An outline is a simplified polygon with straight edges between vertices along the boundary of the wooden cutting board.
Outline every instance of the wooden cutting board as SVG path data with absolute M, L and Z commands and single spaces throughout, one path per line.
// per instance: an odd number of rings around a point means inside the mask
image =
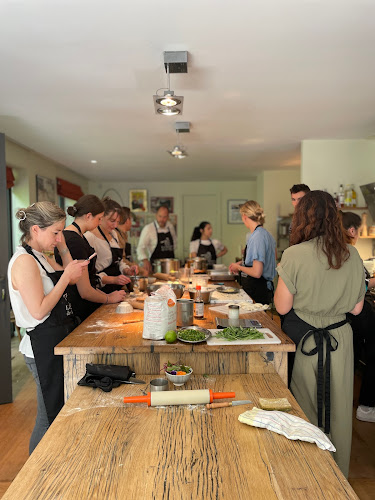
M 267 328 L 259 328 L 259 331 L 263 333 L 265 338 L 263 339 L 245 340 L 241 340 L 229 341 L 225 339 L 220 338 L 216 338 L 215 334 L 222 330 L 218 329 L 209 329 L 212 335 L 207 341 L 207 345 L 236 345 L 259 344 L 280 344 L 281 340 L 271 330 Z

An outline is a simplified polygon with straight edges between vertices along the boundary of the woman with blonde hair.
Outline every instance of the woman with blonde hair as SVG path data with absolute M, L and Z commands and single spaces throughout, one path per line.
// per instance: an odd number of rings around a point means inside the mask
M 75 327 L 74 314 L 68 296 L 68 285 L 76 283 L 89 261 L 80 262 L 73 260 L 65 241 L 63 231 L 66 216 L 63 210 L 49 202 L 39 202 L 17 211 L 16 216 L 19 220 L 19 228 L 22 233 L 21 242 L 9 263 L 8 270 L 8 282 L 11 303 L 17 325 L 26 329 L 26 334 L 21 341 L 20 350 L 37 384 L 37 414 L 36 423 L 30 441 L 30 453 L 32 452 L 64 404 L 63 369 L 62 356 L 54 356 L 54 347 L 66 337 Z M 45 255 L 52 251 L 57 248 L 62 260 L 62 267 Z
M 243 262 L 230 263 L 229 270 L 235 273 L 241 273 L 241 284 L 248 295 L 256 302 L 264 304 L 268 304 L 272 302 L 273 292 L 273 280 L 276 274 L 276 262 L 275 255 L 276 243 L 272 236 L 263 226 L 265 219 L 264 211 L 257 202 L 252 200 L 247 202 L 240 207 L 240 211 L 244 225 L 248 228 L 251 234 L 247 240 Z

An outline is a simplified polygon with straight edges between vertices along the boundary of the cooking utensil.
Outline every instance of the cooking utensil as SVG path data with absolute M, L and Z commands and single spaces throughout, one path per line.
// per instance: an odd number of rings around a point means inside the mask
M 235 392 L 214 392 L 210 389 L 202 389 L 200 390 L 186 390 L 162 392 L 150 392 L 145 396 L 138 396 L 124 397 L 124 403 L 141 403 L 146 402 L 148 406 L 169 405 L 192 404 L 202 404 L 211 403 L 216 399 L 220 399 L 235 398 Z
M 167 283 L 163 284 L 159 284 L 149 285 L 147 287 L 147 294 L 150 295 L 161 287 L 164 286 L 168 286 L 172 289 L 175 294 L 177 299 L 181 298 L 184 292 L 185 288 L 185 286 L 181 284 L 172 284 Z
M 214 403 L 206 404 L 206 408 L 208 409 L 212 409 L 216 408 L 234 406 L 247 404 L 251 404 L 252 402 L 253 401 L 245 400 L 240 400 L 236 401 L 228 402 Z
M 177 299 L 177 326 L 187 326 L 192 324 L 193 322 L 194 305 L 194 301 L 190 299 Z
M 232 287 L 220 286 L 215 290 L 221 293 L 231 294 L 235 294 L 239 293 L 240 289 L 238 288 Z
M 206 341 L 211 335 L 211 334 L 210 330 L 194 325 L 190 326 L 188 326 L 184 328 L 182 328 L 177 331 L 177 339 L 181 341 L 181 342 L 190 343 L 198 343 Z M 179 334 L 183 332 L 185 330 L 196 330 L 202 332 L 205 336 L 205 338 L 201 340 L 192 341 L 188 340 L 183 340 L 185 339 L 180 338 Z
M 163 378 L 157 378 L 150 381 L 150 388 L 152 392 L 164 391 L 168 391 L 168 380 Z
M 130 377 L 128 380 L 124 381 L 120 381 L 121 383 L 130 384 L 146 384 L 146 382 L 142 380 L 138 379 L 137 379 L 134 377 Z
M 179 259 L 169 258 L 165 258 L 167 259 L 159 259 L 154 261 L 153 263 L 153 267 L 154 273 L 163 273 L 170 274 L 171 271 L 178 271 L 180 267 L 180 263 Z
M 201 290 L 201 297 L 204 303 L 206 304 L 210 302 L 211 295 L 214 290 L 214 289 L 207 289 L 205 290 Z M 196 289 L 192 289 L 192 288 L 188 290 L 191 299 L 195 300 L 196 293 Z

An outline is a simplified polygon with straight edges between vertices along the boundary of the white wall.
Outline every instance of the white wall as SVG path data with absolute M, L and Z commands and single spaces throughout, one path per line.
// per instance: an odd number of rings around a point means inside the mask
M 332 194 L 338 191 L 340 184 L 353 184 L 357 194 L 358 206 L 365 206 L 365 202 L 360 189 L 360 185 L 375 182 L 375 142 L 371 140 L 303 140 L 302 145 L 301 182 L 306 184 L 312 189 L 325 189 Z M 373 247 L 375 240 L 363 239 L 358 241 L 356 246 L 362 258 L 366 259 L 374 254 Z M 369 226 L 374 223 L 369 215 L 368 222 Z
M 213 237 L 221 240 L 228 247 L 228 253 L 221 260 L 227 265 L 239 256 L 240 249 L 245 243 L 246 228 L 241 224 L 227 224 L 227 203 L 229 199 L 256 199 L 257 193 L 257 183 L 255 179 L 251 181 L 242 181 L 222 182 L 218 181 L 206 182 L 146 182 L 132 183 L 120 182 L 116 183 L 110 182 L 104 182 L 98 183 L 90 181 L 89 186 L 90 192 L 100 197 L 108 190 L 108 195 L 125 206 L 129 205 L 128 189 L 148 189 L 148 200 L 152 196 L 174 196 L 174 211 L 177 215 L 178 227 L 178 246 L 177 257 L 182 259 L 188 256 L 182 254 L 182 239 L 183 229 L 181 225 L 183 220 L 182 213 L 182 196 L 198 194 L 216 194 L 218 215 L 217 220 L 221 222 L 214 229 Z M 204 213 L 201 220 L 205 219 Z
M 67 168 L 62 166 L 55 162 L 44 157 L 33 151 L 16 144 L 10 140 L 6 138 L 6 162 L 7 166 L 11 167 L 15 178 L 15 184 L 12 190 L 12 212 L 13 248 L 19 244 L 20 236 L 18 229 L 18 222 L 14 215 L 18 209 L 28 206 L 36 201 L 36 175 L 43 176 L 54 180 L 59 177 L 65 180 L 79 185 L 84 193 L 88 193 L 88 179 L 75 173 Z M 56 193 L 55 202 L 58 203 L 58 197 Z

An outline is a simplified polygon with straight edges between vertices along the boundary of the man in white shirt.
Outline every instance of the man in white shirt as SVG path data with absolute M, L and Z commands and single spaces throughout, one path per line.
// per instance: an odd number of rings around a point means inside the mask
M 175 251 L 177 241 L 175 231 L 173 226 L 169 221 L 169 211 L 167 207 L 161 206 L 158 210 L 156 216 L 156 221 L 145 226 L 142 231 L 137 249 L 137 253 L 138 261 L 143 263 L 144 269 L 148 272 L 152 272 L 152 264 L 154 260 L 164 258 L 175 258 L 174 249 Z

